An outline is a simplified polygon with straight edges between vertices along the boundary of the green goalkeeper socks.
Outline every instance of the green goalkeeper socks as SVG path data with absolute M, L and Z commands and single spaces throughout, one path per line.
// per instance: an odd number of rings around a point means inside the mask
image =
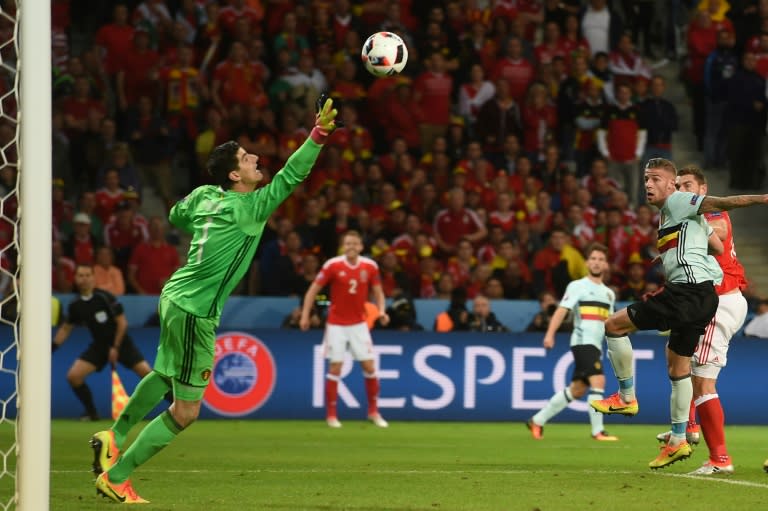
M 141 432 L 137 438 L 125 452 L 119 460 L 109 471 L 109 479 L 111 483 L 119 484 L 127 480 L 135 468 L 143 464 L 169 444 L 183 429 L 173 418 L 169 412 L 165 411 L 148 424 Z
M 172 387 L 170 380 L 154 371 L 152 371 L 143 378 L 137 386 L 123 411 L 111 428 L 115 436 L 115 442 L 117 447 L 121 449 L 130 430 L 140 421 L 156 406 L 163 400 L 165 395 Z

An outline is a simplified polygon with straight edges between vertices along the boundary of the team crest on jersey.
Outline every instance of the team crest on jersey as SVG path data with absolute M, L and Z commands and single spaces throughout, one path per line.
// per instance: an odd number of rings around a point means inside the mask
M 210 369 L 205 369 L 205 370 L 201 372 L 201 377 L 203 381 L 208 381 L 212 373 Z
M 248 415 L 266 403 L 272 394 L 276 381 L 277 374 L 275 361 L 265 344 L 257 338 L 245 333 L 237 332 L 224 332 L 217 337 L 215 347 L 215 357 L 213 369 L 209 373 L 210 381 L 202 401 L 207 407 L 218 414 L 232 417 Z

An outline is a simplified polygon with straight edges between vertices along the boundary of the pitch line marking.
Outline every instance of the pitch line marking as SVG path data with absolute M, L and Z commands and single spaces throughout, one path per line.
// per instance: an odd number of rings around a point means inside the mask
M 450 470 L 413 470 L 379 469 L 374 470 L 362 469 L 273 469 L 266 468 L 262 469 L 224 470 L 191 469 L 177 470 L 164 470 L 142 469 L 141 472 L 146 473 L 175 474 L 195 474 L 228 473 L 236 474 L 249 473 L 256 474 L 260 473 L 275 474 L 285 473 L 294 474 L 330 473 L 407 475 L 420 474 L 426 475 L 475 474 L 505 474 L 510 475 L 523 474 L 552 473 L 548 470 Z M 673 477 L 700 480 L 743 486 L 768 489 L 768 484 L 734 479 L 730 476 L 720 477 L 701 476 L 688 474 L 668 473 L 656 473 L 655 475 L 662 477 Z M 561 473 L 607 474 L 626 475 L 638 474 L 641 472 L 628 470 L 557 470 Z M 85 470 L 50 470 L 52 474 L 80 473 L 91 472 Z

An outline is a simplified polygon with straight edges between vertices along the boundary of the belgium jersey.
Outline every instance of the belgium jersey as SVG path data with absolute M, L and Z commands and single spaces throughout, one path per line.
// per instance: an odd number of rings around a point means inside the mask
M 666 282 L 694 284 L 712 280 L 714 284 L 719 284 L 723 276 L 723 272 L 714 257 L 708 254 L 708 238 L 713 229 L 698 211 L 704 196 L 696 195 L 690 192 L 675 191 L 667 199 L 661 209 L 657 245 L 663 265 Z
M 284 168 L 276 174 L 269 184 L 251 193 L 228 192 L 217 186 L 207 185 L 196 188 L 185 198 L 173 206 L 169 216 L 170 222 L 177 227 L 193 234 L 185 265 L 177 270 L 164 285 L 161 295 L 189 314 L 200 317 L 219 319 L 225 301 L 246 272 L 251 263 L 268 218 L 309 173 L 322 147 L 308 138 L 287 161 Z
M 571 346 L 584 345 L 592 345 L 601 350 L 603 338 L 605 332 L 604 321 L 614 312 L 615 296 L 613 291 L 604 284 L 591 281 L 588 277 L 584 277 L 568 284 L 559 306 L 574 311 L 574 329 L 570 339 Z

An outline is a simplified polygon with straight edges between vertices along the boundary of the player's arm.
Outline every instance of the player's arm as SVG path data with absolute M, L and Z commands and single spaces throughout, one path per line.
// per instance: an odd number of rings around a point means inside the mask
M 300 319 L 299 324 L 301 330 L 306 330 L 309 328 L 310 320 L 310 312 L 315 301 L 317 295 L 322 288 L 322 287 L 318 282 L 313 282 L 308 289 L 303 299 Z
M 194 202 L 192 194 L 191 194 L 174 204 L 169 214 L 169 222 L 176 227 L 183 230 L 188 233 L 193 234 L 193 229 L 192 228 L 194 208 L 193 202 Z
M 55 334 L 52 344 L 52 352 L 55 352 L 67 339 L 70 335 L 74 327 L 72 323 L 65 321 L 58 329 Z
M 718 211 L 724 211 L 756 205 L 768 205 L 768 194 L 762 195 L 738 195 L 723 197 L 707 196 L 702 199 L 698 211 L 699 214 Z
M 382 325 L 385 326 L 389 323 L 389 317 L 386 311 L 386 306 L 385 295 L 382 288 L 381 284 L 376 284 L 372 286 L 375 302 L 379 311 L 379 320 Z
M 555 311 L 551 318 L 544 337 L 543 346 L 548 349 L 554 347 L 555 343 L 555 334 L 566 318 L 570 310 L 565 307 L 559 306 Z
M 722 255 L 724 252 L 724 246 L 721 240 L 716 231 L 713 230 L 710 234 L 708 238 L 708 253 L 714 255 Z
M 713 229 L 719 239 L 723 241 L 727 239 L 729 232 L 728 223 L 722 218 L 712 218 L 708 219 L 708 223 Z

